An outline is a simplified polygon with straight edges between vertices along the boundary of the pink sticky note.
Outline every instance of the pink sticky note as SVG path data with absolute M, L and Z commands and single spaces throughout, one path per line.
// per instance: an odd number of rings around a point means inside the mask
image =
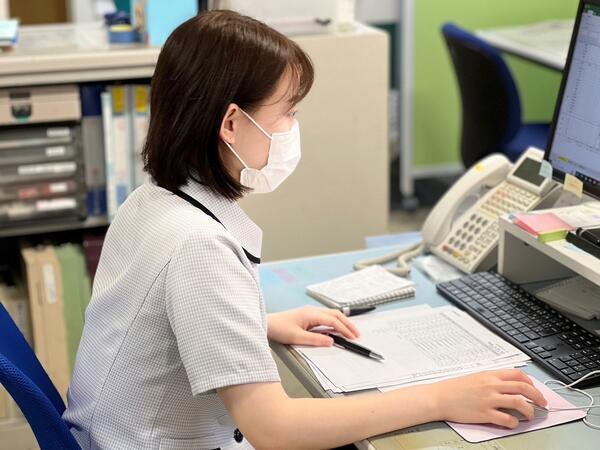
M 534 213 L 532 214 L 517 214 L 516 217 L 515 224 L 532 234 L 537 235 L 542 232 L 561 230 L 568 230 L 572 229 L 571 225 L 567 223 L 552 213 Z
M 545 428 L 560 424 L 582 419 L 586 414 L 584 410 L 573 410 L 571 411 L 559 411 L 549 412 L 545 418 L 536 419 L 529 421 L 523 421 L 514 429 L 509 429 L 489 424 L 464 424 L 452 422 L 447 422 L 462 438 L 471 443 L 476 443 Z M 540 390 L 548 402 L 548 408 L 566 408 L 575 406 L 563 398 L 556 392 L 534 378 L 530 377 L 534 383 L 535 387 Z

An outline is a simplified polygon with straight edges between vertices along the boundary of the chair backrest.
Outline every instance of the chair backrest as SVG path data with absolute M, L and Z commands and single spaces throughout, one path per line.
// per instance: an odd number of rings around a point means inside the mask
M 59 394 L 32 350 L 4 307 L 0 303 L 0 382 L 15 401 L 23 413 L 33 431 L 40 446 L 43 450 L 74 449 L 80 448 L 62 418 L 65 406 Z
M 510 71 L 499 51 L 472 34 L 451 23 L 443 25 L 442 30 L 454 67 L 460 91 L 462 106 L 462 121 L 461 154 L 463 164 L 467 167 L 493 152 L 502 152 L 504 146 L 515 136 L 521 125 L 521 107 L 518 92 Z

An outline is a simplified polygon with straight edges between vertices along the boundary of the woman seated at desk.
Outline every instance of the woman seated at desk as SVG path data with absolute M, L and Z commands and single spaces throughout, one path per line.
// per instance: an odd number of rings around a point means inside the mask
M 309 332 L 312 327 L 325 324 L 351 340 L 360 333 L 342 313 L 324 308 L 306 308 L 266 316 L 258 278 L 262 232 L 242 211 L 236 201 L 246 194 L 271 192 L 292 173 L 300 159 L 299 125 L 294 117 L 298 102 L 310 91 L 314 69 L 307 55 L 295 43 L 258 21 L 227 11 L 211 11 L 186 21 L 172 33 L 160 54 L 152 81 L 150 127 L 144 151 L 145 166 L 152 179 L 129 196 L 108 230 L 95 281 L 64 417 L 82 448 L 230 449 L 245 448 L 331 448 L 394 430 L 431 421 L 488 422 L 515 428 L 518 420 L 498 408 L 513 408 L 532 419 L 533 408 L 520 394 L 543 406 L 546 400 L 520 370 L 493 371 L 387 393 L 331 399 L 290 399 L 283 390 L 267 339 L 285 344 L 332 345 L 331 337 Z

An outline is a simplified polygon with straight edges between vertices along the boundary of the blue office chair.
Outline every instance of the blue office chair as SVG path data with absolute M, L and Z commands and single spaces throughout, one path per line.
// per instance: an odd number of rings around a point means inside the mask
M 544 149 L 547 143 L 549 123 L 538 123 L 524 124 L 521 120 L 521 106 L 518 91 L 510 71 L 499 51 L 482 40 L 451 23 L 446 23 L 441 29 L 451 56 L 460 90 L 462 105 L 462 121 L 461 154 L 464 166 L 468 167 L 489 154 L 496 152 L 504 153 L 513 163 L 527 147 L 532 146 Z
M 42 450 L 81 450 L 62 418 L 65 406 L 59 394 L 32 350 L 4 307 L 0 303 L 0 382 L 19 406 L 36 437 L 38 444 Z

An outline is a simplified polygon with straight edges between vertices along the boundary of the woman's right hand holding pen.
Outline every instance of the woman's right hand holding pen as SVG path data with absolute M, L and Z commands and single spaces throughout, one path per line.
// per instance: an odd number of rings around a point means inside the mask
M 432 386 L 435 405 L 439 415 L 438 420 L 445 420 L 464 423 L 490 423 L 509 428 L 515 428 L 519 422 L 515 417 L 499 410 L 501 408 L 517 410 L 530 420 L 534 418 L 534 410 L 532 405 L 527 402 L 525 398 L 540 406 L 545 407 L 547 402 L 540 391 L 535 388 L 530 378 L 523 371 L 516 369 L 487 371 L 439 382 Z

